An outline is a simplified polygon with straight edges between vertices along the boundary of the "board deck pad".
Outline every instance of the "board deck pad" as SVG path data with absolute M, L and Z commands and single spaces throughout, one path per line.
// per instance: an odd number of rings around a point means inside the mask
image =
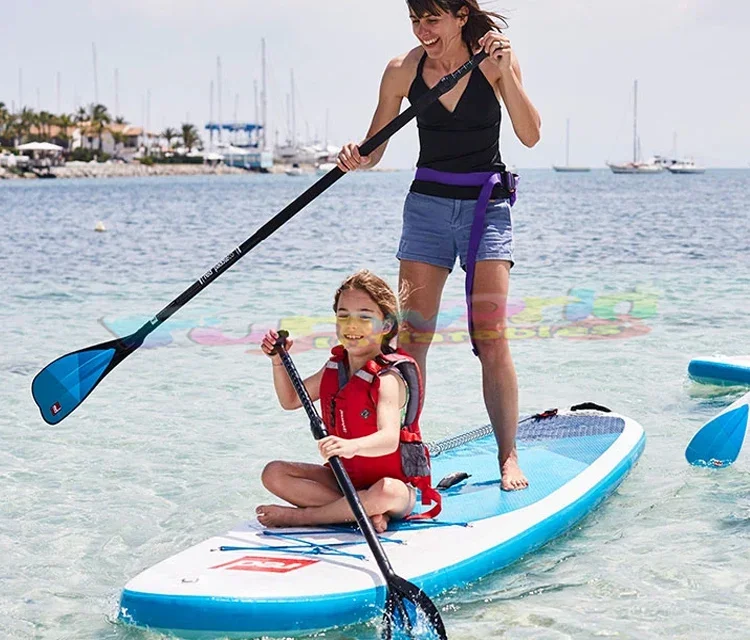
M 645 433 L 635 420 L 595 410 L 524 419 L 518 426 L 518 459 L 531 484 L 525 491 L 501 492 L 496 443 L 489 427 L 480 428 L 430 445 L 434 484 L 448 474 L 462 471 L 472 475 L 443 492 L 443 508 L 437 519 L 394 522 L 380 538 L 396 573 L 435 596 L 449 589 L 466 584 L 507 565 L 567 530 L 590 512 L 617 487 L 638 458 L 645 444 Z M 223 535 L 206 540 L 159 563 L 132 579 L 123 590 L 119 617 L 123 622 L 181 633 L 206 632 L 271 635 L 305 632 L 365 621 L 380 616 L 385 599 L 384 582 L 361 534 L 352 526 L 271 529 L 248 520 Z

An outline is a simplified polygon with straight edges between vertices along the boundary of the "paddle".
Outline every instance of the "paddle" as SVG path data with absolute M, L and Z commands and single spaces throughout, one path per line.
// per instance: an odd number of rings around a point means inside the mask
M 186 290 L 131 335 L 91 346 L 62 356 L 48 365 L 37 374 L 32 382 L 32 394 L 44 420 L 49 424 L 58 424 L 80 405 L 106 375 L 143 344 L 146 337 L 173 314 L 254 248 L 278 229 L 343 176 L 344 172 L 335 167 L 267 222 L 251 236 L 204 274 Z M 443 77 L 439 83 L 360 146 L 360 155 L 368 155 L 378 148 L 419 113 L 456 85 L 458 81 L 488 56 L 481 51 L 456 71 Z
M 392 638 L 394 623 L 402 622 L 406 630 L 410 635 L 416 621 L 410 618 L 407 602 L 414 606 L 417 612 L 421 611 L 434 632 L 442 640 L 447 640 L 446 632 L 440 615 L 435 605 L 424 592 L 415 585 L 396 575 L 378 538 L 377 534 L 341 461 L 337 455 L 327 460 L 350 507 L 387 584 L 387 592 L 383 622 L 383 637 L 387 639 Z M 316 440 L 327 437 L 328 433 L 303 383 L 302 379 L 285 347 L 288 332 L 280 329 L 275 347 L 278 354 L 310 421 L 310 428 Z
M 695 435 L 690 442 L 685 453 L 686 459 L 691 465 L 717 467 L 725 467 L 731 465 L 737 458 L 742 446 L 747 428 L 750 409 L 750 392 L 742 397 L 703 426 Z

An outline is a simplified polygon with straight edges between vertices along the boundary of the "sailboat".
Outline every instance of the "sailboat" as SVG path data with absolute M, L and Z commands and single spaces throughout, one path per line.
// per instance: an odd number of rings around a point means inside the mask
M 566 161 L 564 166 L 557 165 L 553 165 L 553 169 L 557 172 L 564 172 L 568 173 L 579 172 L 589 172 L 591 168 L 580 166 L 571 166 L 569 162 L 569 143 L 570 121 L 569 117 L 566 121 Z
M 705 168 L 697 165 L 693 159 L 682 159 L 684 160 L 679 160 L 666 167 L 669 172 L 676 174 L 701 174 L 705 173 Z
M 624 163 L 607 163 L 612 172 L 618 174 L 653 174 L 663 172 L 665 162 L 654 159 L 644 162 L 638 160 L 639 154 L 639 149 L 637 129 L 637 111 L 638 81 L 634 80 L 634 87 L 633 131 L 633 161 Z

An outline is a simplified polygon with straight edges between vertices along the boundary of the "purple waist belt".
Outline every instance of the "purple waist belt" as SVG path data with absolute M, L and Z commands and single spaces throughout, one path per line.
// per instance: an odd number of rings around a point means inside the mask
M 478 350 L 474 339 L 472 298 L 476 261 L 477 255 L 483 232 L 487 207 L 494 188 L 496 184 L 501 184 L 508 192 L 510 205 L 513 206 L 516 200 L 516 189 L 519 178 L 516 174 L 508 172 L 489 172 L 455 173 L 445 172 L 427 168 L 417 168 L 415 179 L 430 182 L 453 186 L 477 186 L 482 188 L 476 203 L 467 253 L 465 290 L 467 303 L 469 331 L 473 353 L 478 356 Z

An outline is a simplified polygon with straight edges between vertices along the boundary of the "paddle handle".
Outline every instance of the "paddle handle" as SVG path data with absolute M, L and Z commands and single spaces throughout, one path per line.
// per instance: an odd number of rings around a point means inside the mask
M 339 456 L 332 456 L 327 460 L 342 492 L 345 497 L 382 573 L 388 582 L 392 581 L 395 573 L 380 543 L 377 533 L 360 500 L 357 492 Z M 315 439 L 319 440 L 329 435 L 327 430 L 305 387 L 302 379 L 295 365 L 285 347 L 285 342 L 289 335 L 287 331 L 280 329 L 278 338 L 275 344 L 276 353 L 280 356 L 282 363 L 310 421 L 310 427 Z
M 251 236 L 206 272 L 186 290 L 166 306 L 136 332 L 127 338 L 131 348 L 137 348 L 150 333 L 243 257 L 252 249 L 281 227 L 312 201 L 346 174 L 336 166 L 277 214 L 263 225 Z M 456 86 L 460 79 L 477 67 L 488 55 L 482 50 L 455 71 L 445 76 L 431 89 L 361 145 L 358 149 L 362 155 L 369 155 L 432 103 Z

